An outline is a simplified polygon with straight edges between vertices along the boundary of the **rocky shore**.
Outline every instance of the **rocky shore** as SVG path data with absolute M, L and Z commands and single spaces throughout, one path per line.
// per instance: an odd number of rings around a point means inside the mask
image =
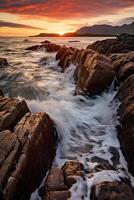
M 31 194 L 38 187 L 48 171 L 49 172 L 44 185 L 40 190 L 42 200 L 65 200 L 71 197 L 70 189 L 78 179 L 84 180 L 86 179 L 85 174 L 91 177 L 93 172 L 101 172 L 104 170 L 112 170 L 116 173 L 117 169 L 108 162 L 95 156 L 91 163 L 98 163 L 95 168 L 88 171 L 84 168 L 83 164 L 77 161 L 67 161 L 61 169 L 52 164 L 55 156 L 58 139 L 53 120 L 45 113 L 38 113 L 32 114 L 29 109 L 25 101 L 12 98 L 6 98 L 0 89 L 0 175 L 1 199 L 10 200 L 29 199 Z M 118 115 L 120 124 L 117 128 L 118 132 L 118 136 L 122 150 L 128 165 L 129 172 L 134 176 L 134 58 L 133 45 L 128 45 L 120 43 L 118 40 L 106 40 L 89 45 L 87 49 L 79 49 L 57 45 L 48 41 L 45 41 L 41 44 L 26 48 L 27 51 L 34 51 L 43 48 L 49 52 L 56 52 L 56 59 L 63 72 L 71 65 L 75 65 L 76 67 L 74 75 L 74 79 L 76 84 L 74 95 L 81 95 L 79 94 L 90 96 L 100 95 L 107 90 L 114 80 L 114 87 L 117 88 L 117 92 L 113 100 L 114 103 L 119 102 Z M 93 185 L 90 196 L 91 200 L 134 200 L 134 190 L 129 178 L 111 182 L 103 182 Z M 6 66 L 9 62 L 4 58 L 0 58 L 0 67 Z M 115 157 L 115 152 L 113 154 Z

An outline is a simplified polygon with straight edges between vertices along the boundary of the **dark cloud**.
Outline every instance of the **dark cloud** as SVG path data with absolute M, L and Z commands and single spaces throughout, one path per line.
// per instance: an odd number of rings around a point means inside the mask
M 0 29 L 1 27 L 5 27 L 18 28 L 31 29 L 42 30 L 44 30 L 40 28 L 27 25 L 15 23 L 9 22 L 4 21 L 0 20 Z
M 0 3 L 0 12 L 16 13 L 25 16 L 41 16 L 49 18 L 57 19 L 62 20 L 62 19 L 75 18 L 90 17 L 103 15 L 116 13 L 116 12 L 125 8 L 132 7 L 134 7 L 134 0 L 92 0 L 94 1 L 86 0 L 23 0 L 19 1 L 13 0 L 1 0 Z

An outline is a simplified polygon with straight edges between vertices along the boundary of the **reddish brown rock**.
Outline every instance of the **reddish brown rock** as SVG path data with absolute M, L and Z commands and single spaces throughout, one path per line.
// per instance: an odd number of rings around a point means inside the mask
M 134 50 L 134 44 L 130 44 L 120 41 L 116 39 L 105 39 L 107 40 L 97 41 L 87 47 L 89 49 L 95 50 L 99 52 L 99 53 L 106 54 L 120 53 L 124 53 L 129 52 Z
M 66 200 L 70 198 L 71 196 L 71 192 L 69 191 L 50 191 L 52 192 L 48 192 L 46 198 L 45 196 L 43 200 Z
M 121 82 L 122 82 L 127 79 L 127 78 L 133 74 L 134 74 L 134 52 L 128 52 L 130 53 L 122 54 L 115 54 L 111 56 L 110 57 L 110 58 L 112 61 L 114 68 L 114 69 L 117 74 L 117 79 Z
M 0 131 L 3 130 L 8 129 L 12 129 L 21 118 L 28 112 L 30 112 L 25 101 L 24 100 L 20 100 L 13 98 L 0 98 Z
M 105 90 L 112 82 L 114 78 L 115 74 L 111 63 L 109 59 L 108 59 L 104 56 L 100 54 L 93 54 L 93 55 L 89 57 L 85 64 L 79 66 L 76 85 L 76 94 L 84 93 L 86 94 L 95 95 L 99 94 Z
M 8 65 L 7 59 L 5 58 L 0 58 L 0 67 L 3 67 Z
M 128 185 L 124 183 L 120 182 L 105 182 L 100 184 L 99 184 L 95 186 L 92 188 L 91 197 L 92 200 L 133 200 L 134 198 L 134 192 L 131 186 Z
M 54 191 L 58 190 L 58 191 L 66 189 L 65 182 L 64 178 L 63 171 L 57 167 L 52 167 L 52 168 L 49 173 L 46 181 L 46 190 L 49 191 Z
M 63 55 L 67 49 L 68 48 L 64 46 L 60 48 L 56 55 L 56 60 L 59 60 Z
M 34 51 L 39 49 L 41 45 L 36 45 L 32 46 L 25 49 L 28 50 Z
M 45 175 L 48 169 L 50 168 L 55 154 L 56 142 L 54 126 L 52 121 L 47 114 L 43 113 L 39 113 L 35 114 L 28 114 L 24 117 L 22 119 L 17 125 L 14 131 L 20 144 L 21 144 L 21 152 L 15 169 L 8 179 L 8 182 L 4 190 L 4 195 L 6 200 L 12 200 L 16 199 L 17 200 L 21 198 L 22 196 L 26 199 L 29 198 L 30 194 L 34 191 L 36 187 L 38 187 L 42 179 Z
M 116 97 L 122 102 L 123 101 L 130 96 L 133 96 L 134 94 L 134 75 L 132 75 L 128 77 L 123 83 L 123 85 L 122 83 L 117 93 Z

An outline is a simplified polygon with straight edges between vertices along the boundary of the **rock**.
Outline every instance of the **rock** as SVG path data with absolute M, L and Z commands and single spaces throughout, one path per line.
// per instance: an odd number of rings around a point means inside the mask
M 11 200 L 15 199 L 17 200 L 21 199 L 23 195 L 24 199 L 28 199 L 30 195 L 41 182 L 47 171 L 51 166 L 55 153 L 56 144 L 55 131 L 54 127 L 53 122 L 46 113 L 41 113 L 33 114 L 27 113 L 17 125 L 15 128 L 14 132 L 21 146 L 21 152 L 18 159 L 17 165 L 16 165 L 14 170 L 10 176 L 4 190 L 4 194 L 5 200 Z
M 47 44 L 52 42 L 49 42 L 51 41 L 46 40 L 40 43 L 44 44 L 47 43 Z
M 40 46 L 42 45 L 36 45 L 32 46 L 25 49 L 28 50 L 34 51 L 40 49 Z
M 47 194 L 46 198 L 45 196 L 43 200 L 66 200 L 70 198 L 71 196 L 71 192 L 69 191 L 52 191 L 48 193 Z
M 122 54 L 115 54 L 111 56 L 110 57 L 110 58 L 112 61 L 114 68 L 114 69 L 117 74 L 117 79 L 121 82 L 122 82 L 127 79 L 130 75 L 134 74 L 134 52 L 128 52 L 130 53 Z
M 56 55 L 56 60 L 59 60 L 67 49 L 64 45 L 63 47 L 60 48 Z
M 92 188 L 91 197 L 92 200 L 133 200 L 134 198 L 134 192 L 131 186 L 127 185 L 126 183 L 120 182 L 103 182 L 105 183 L 101 183 L 96 185 Z
M 5 58 L 0 58 L 0 67 L 3 67 L 8 65 L 7 59 Z
M 102 158 L 100 158 L 96 156 L 95 156 L 91 158 L 91 161 L 94 163 L 95 162 L 99 164 L 95 167 L 94 171 L 97 172 L 104 170 L 115 170 L 115 168 L 111 165 L 110 164 L 108 161 Z
M 0 132 L 0 167 L 0 186 L 1 186 L 3 190 L 6 184 L 8 179 L 11 172 L 14 168 L 15 162 L 16 162 L 17 156 L 19 153 L 20 147 L 19 143 L 15 134 L 10 132 L 9 130 L 5 130 L 5 131 Z
M 133 96 L 134 94 L 134 75 L 132 75 L 128 77 L 123 83 L 123 85 L 122 83 L 116 95 L 117 98 L 122 102 L 123 101 L 130 96 Z
M 77 74 L 78 79 L 76 83 L 76 94 L 81 94 L 81 93 L 93 95 L 97 95 L 104 91 L 104 90 L 108 88 L 112 82 L 114 78 L 115 74 L 111 63 L 109 59 L 108 59 L 104 56 L 100 54 L 94 54 L 89 57 L 85 64 L 80 65 L 78 71 L 78 76 Z
M 123 82 L 119 89 L 117 93 L 116 98 L 118 98 L 121 103 L 119 107 L 118 113 L 119 115 L 120 127 L 118 127 L 118 133 L 122 150 L 123 150 L 124 155 L 128 163 L 128 168 L 130 172 L 134 175 L 134 122 L 133 124 L 134 120 L 134 75 L 131 75 Z
M 4 94 L 2 90 L 0 90 L 0 96 L 3 97 L 4 97 Z
M 49 173 L 46 181 L 46 190 L 49 191 L 63 190 L 66 189 L 64 178 L 63 173 L 63 171 L 57 167 L 52 167 L 52 168 Z
M 90 49 L 98 51 L 99 53 L 106 54 L 120 53 L 124 53 L 129 52 L 134 50 L 134 43 L 128 44 L 130 43 L 123 43 L 123 42 L 116 39 L 105 39 L 107 40 L 97 41 L 87 47 L 87 49 Z
M 0 131 L 7 129 L 13 129 L 13 128 L 22 117 L 28 112 L 30 112 L 25 101 L 24 100 L 20 100 L 13 98 L 0 98 Z
M 68 66 L 69 67 L 70 62 L 71 64 L 71 59 L 73 52 L 73 51 L 68 48 L 66 50 L 60 58 L 59 63 L 58 61 L 58 65 L 63 69 L 64 72 Z
M 121 127 L 118 131 L 119 139 L 120 139 L 121 147 L 125 156 L 126 159 L 128 163 L 128 168 L 130 172 L 134 175 L 134 122 L 134 95 L 127 98 L 122 103 L 119 108 L 119 112 L 120 118 Z

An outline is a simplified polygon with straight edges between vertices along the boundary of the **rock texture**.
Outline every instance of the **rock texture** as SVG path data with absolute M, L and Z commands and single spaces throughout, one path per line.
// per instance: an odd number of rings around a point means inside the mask
M 115 74 L 113 70 L 113 67 L 110 59 L 109 59 L 103 55 L 99 54 L 92 50 L 80 50 L 72 48 L 68 48 L 64 46 L 57 52 L 56 59 L 60 61 L 59 62 L 58 64 L 63 70 L 64 72 L 70 65 L 71 64 L 75 64 L 76 66 L 76 70 L 74 76 L 74 78 L 76 82 L 76 94 L 86 94 L 95 95 L 99 94 L 105 90 L 110 85 L 114 78 Z
M 87 49 L 92 49 L 98 51 L 99 53 L 106 54 L 120 53 L 124 53 L 132 51 L 134 51 L 134 39 L 133 42 L 131 44 L 127 42 L 127 39 L 126 41 L 122 41 L 121 39 L 121 41 L 117 39 L 105 39 L 107 40 L 97 41 L 87 47 Z
M 132 188 L 128 185 L 124 183 L 118 182 L 103 182 L 105 183 L 97 184 L 97 185 L 93 187 L 91 195 L 91 199 L 94 200 L 133 200 L 134 196 L 134 192 Z
M 30 112 L 25 101 L 23 100 L 21 101 L 17 99 L 13 98 L 0 98 L 0 131 L 7 129 L 13 129 L 14 125 L 28 112 Z
M 119 81 L 122 82 L 126 80 L 130 75 L 134 74 L 134 52 L 128 52 L 130 53 L 122 54 L 114 54 L 110 56 L 110 60 L 111 59 L 113 63 L 114 69 L 117 74 L 116 76 Z
M 17 99 L 13 98 L 5 98 L 1 96 L 0 99 L 0 187 L 1 193 L 0 191 L 1 198 L 4 198 L 6 200 L 12 200 L 29 199 L 30 194 L 38 187 L 45 175 L 47 171 L 51 166 L 53 159 L 55 155 L 56 147 L 56 137 L 55 130 L 53 122 L 50 118 L 46 113 L 41 113 L 31 114 L 29 110 L 25 101 L 21 101 Z
M 8 65 L 7 59 L 5 58 L 0 58 L 0 67 L 3 67 Z
M 83 92 L 87 94 L 94 95 L 100 94 L 102 92 L 109 86 L 110 86 L 114 78 L 115 73 L 114 73 L 111 62 L 104 56 L 100 54 L 92 54 L 86 58 L 86 60 L 84 63 L 79 65 L 77 71 L 77 75 L 76 90 L 76 94 L 81 94 L 81 91 L 83 94 Z
M 33 50 L 31 51 L 39 50 L 45 48 L 47 52 L 55 52 L 59 50 L 60 49 L 60 45 L 55 44 L 48 41 L 44 41 L 44 43 L 43 41 L 41 45 L 37 45 L 26 48 L 26 50 Z
M 125 156 L 128 163 L 128 167 L 131 173 L 134 175 L 134 75 L 132 75 L 126 79 L 120 87 L 116 97 L 120 100 L 121 104 L 119 108 L 119 112 L 120 120 L 121 125 L 118 131 L 120 141 L 121 145 L 123 151 Z
M 40 183 L 45 174 L 50 167 L 55 154 L 55 143 L 54 128 L 52 120 L 51 120 L 47 114 L 43 113 L 39 113 L 35 114 L 28 114 L 19 122 L 15 128 L 14 132 L 17 136 L 19 142 L 21 146 L 21 149 L 19 157 L 18 163 L 11 175 L 5 188 L 5 195 L 6 199 L 20 199 L 22 195 L 23 196 L 27 199 L 29 196 L 35 189 Z

